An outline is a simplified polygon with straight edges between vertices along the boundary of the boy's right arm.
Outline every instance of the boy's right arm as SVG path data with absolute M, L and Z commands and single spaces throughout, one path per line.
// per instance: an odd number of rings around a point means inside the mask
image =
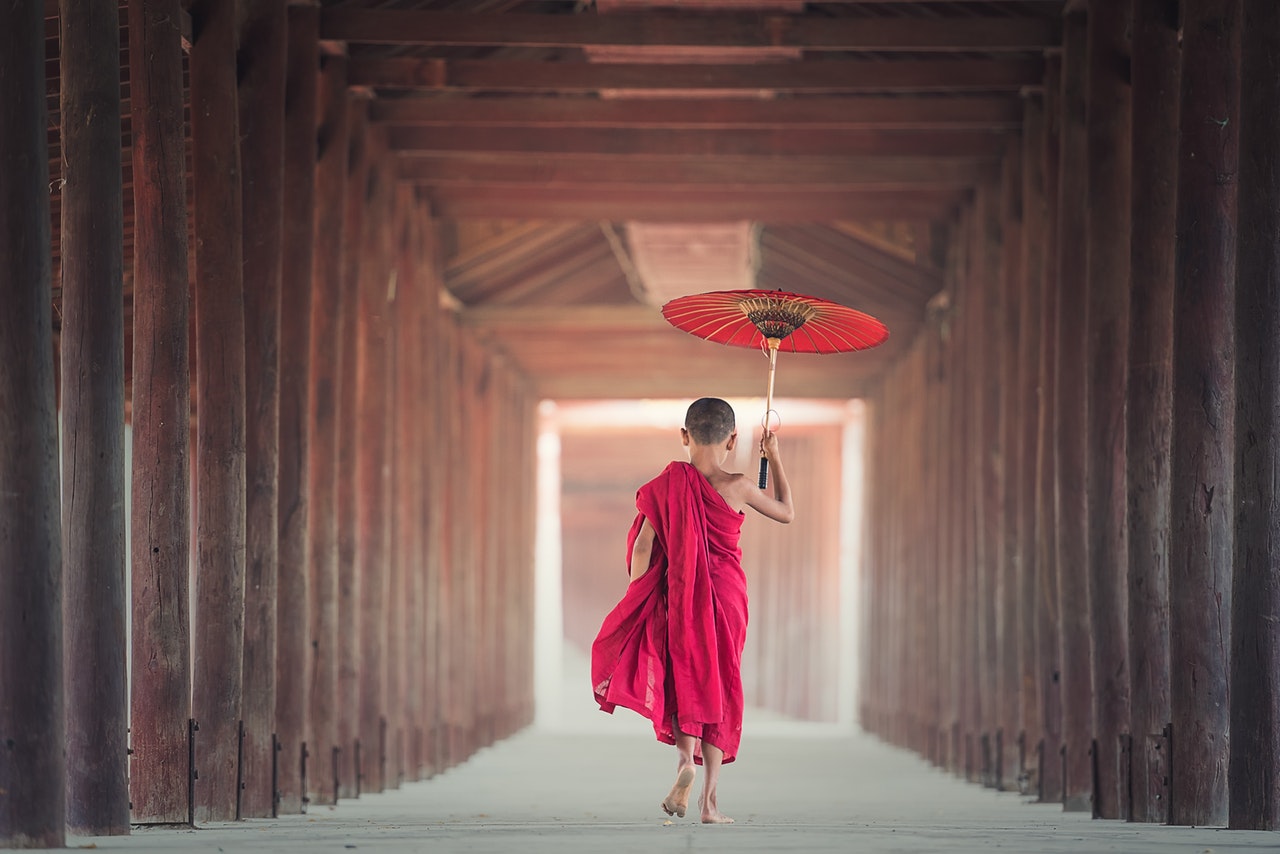
M 630 563 L 631 583 L 633 583 L 644 575 L 648 571 L 652 555 L 652 549 L 656 534 L 655 530 L 647 518 L 645 518 L 633 544 Z

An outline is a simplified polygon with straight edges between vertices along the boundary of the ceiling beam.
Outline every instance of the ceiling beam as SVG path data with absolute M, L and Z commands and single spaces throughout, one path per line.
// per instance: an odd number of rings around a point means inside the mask
M 552 189 L 583 185 L 600 187 L 683 187 L 760 188 L 772 185 L 778 188 L 873 189 L 946 188 L 959 189 L 976 185 L 986 160 L 955 158 L 888 157 L 838 158 L 728 158 L 724 157 L 640 158 L 456 154 L 448 155 L 405 156 L 399 159 L 398 178 L 421 185 L 471 187 L 486 185 L 522 186 L 531 185 Z
M 320 39 L 355 43 L 439 46 L 578 48 L 611 46 L 701 48 L 795 48 L 813 51 L 1038 51 L 1061 43 L 1060 23 L 1049 18 L 1010 18 L 831 17 L 730 12 L 694 15 L 648 11 L 643 14 L 600 15 L 592 13 L 564 15 L 506 13 L 489 14 L 373 9 L 357 7 L 326 7 L 321 16 Z
M 787 130 L 745 130 L 736 132 L 689 130 L 586 128 L 461 128 L 389 126 L 387 136 L 389 148 L 404 153 L 488 153 L 626 156 L 795 157 L 914 156 L 997 157 L 1005 151 L 1009 134 L 1001 132 L 961 131 L 823 131 L 803 133 Z
M 881 191 L 765 190 L 739 191 L 708 188 L 695 190 L 660 188 L 619 190 L 615 188 L 562 188 L 552 189 L 504 187 L 442 188 L 428 190 L 433 212 L 450 218 L 637 221 L 656 222 L 719 222 L 743 220 L 771 223 L 824 223 L 842 220 L 919 221 L 949 218 L 968 194 L 961 191 L 925 190 Z
M 1044 65 L 1041 59 L 932 59 L 886 60 L 861 59 L 760 64 L 697 64 L 552 62 L 424 59 L 406 58 L 383 59 L 354 58 L 350 61 L 348 80 L 351 86 L 443 90 L 476 90 L 518 92 L 681 91 L 791 92 L 814 93 L 1017 91 L 1042 82 Z
M 602 99 L 591 97 L 550 97 L 464 98 L 447 96 L 375 100 L 371 105 L 370 120 L 401 125 L 457 127 L 507 126 L 560 128 L 597 127 L 740 130 L 745 129 L 1016 129 L 1022 126 L 1022 102 L 1015 97 L 975 96 L 912 98 L 871 97 L 754 99 L 718 98 L 691 100 L 686 98 Z

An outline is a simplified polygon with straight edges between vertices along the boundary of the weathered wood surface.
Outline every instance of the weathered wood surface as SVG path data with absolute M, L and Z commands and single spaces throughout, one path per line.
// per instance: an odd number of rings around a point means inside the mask
M 196 820 L 234 820 L 237 801 L 238 742 L 241 713 L 246 544 L 245 417 L 245 326 L 242 257 L 242 218 L 235 52 L 237 25 L 235 6 L 210 0 L 192 4 L 193 42 L 190 58 L 192 165 L 194 191 L 197 445 L 195 465 L 197 582 L 195 623 L 193 714 L 200 726 L 197 748 Z
M 422 246 L 417 206 L 410 189 L 398 188 L 396 200 L 396 275 L 391 319 L 395 365 L 392 428 L 392 568 L 394 579 L 390 600 L 393 609 L 392 634 L 394 695 L 390 703 L 397 734 L 397 773 L 388 785 L 421 779 L 424 765 L 418 732 L 423 716 L 422 678 L 425 668 L 421 651 L 423 642 L 424 498 L 423 456 L 430 443 L 422 440 L 427 417 L 419 387 L 423 380 L 425 301 L 426 284 L 420 276 L 419 256 Z
M 246 565 L 243 679 L 244 683 L 241 818 L 271 816 L 274 798 L 272 773 L 276 707 L 279 473 L 281 277 L 284 204 L 284 142 L 287 23 L 285 0 L 259 0 L 243 3 L 237 56 L 239 125 L 242 180 L 246 363 Z
M 442 646 L 440 581 L 442 560 L 441 545 L 443 535 L 442 472 L 438 440 L 443 434 L 443 414 L 448 408 L 448 400 L 434 396 L 444 390 L 440 383 L 441 346 L 438 335 L 441 312 L 440 299 L 442 259 L 439 252 L 438 224 L 431 219 L 429 210 L 419 197 L 414 216 L 414 224 L 420 245 L 416 259 L 416 281 L 422 292 L 421 372 L 417 381 L 416 399 L 424 414 L 417 433 L 431 436 L 431 441 L 422 442 L 417 466 L 422 482 L 422 505 L 417 518 L 420 528 L 422 559 L 418 615 L 420 634 L 415 646 L 419 661 L 420 679 L 419 694 L 421 707 L 416 730 L 423 776 L 432 776 L 444 768 L 441 744 L 442 685 L 441 678 Z
M 357 453 L 363 439 L 359 432 L 358 413 L 357 345 L 360 277 L 362 268 L 370 262 L 363 250 L 364 219 L 366 215 L 368 166 L 363 103 L 348 95 L 345 99 L 349 132 L 346 162 L 347 171 L 345 203 L 340 238 L 342 242 L 340 352 L 337 417 L 337 540 L 338 642 L 337 725 L 335 778 L 338 798 L 356 797 L 359 790 L 357 751 L 367 749 L 370 745 L 357 746 L 359 739 L 361 660 L 361 571 L 358 532 Z
M 389 217 L 393 189 L 389 169 L 375 137 L 368 142 L 368 188 L 360 238 L 361 264 L 356 278 L 355 313 L 355 431 L 351 437 L 354 448 L 355 477 L 352 483 L 355 500 L 355 531 L 359 577 L 358 609 L 359 643 L 358 737 L 361 743 L 360 792 L 380 792 L 385 786 L 381 756 L 381 723 L 389 708 L 387 687 L 390 649 L 388 642 L 389 590 L 389 483 L 387 475 L 390 459 L 388 396 L 392 388 L 388 372 L 390 353 L 389 331 L 389 278 L 394 260 L 387 245 L 392 228 Z
M 1024 120 L 1021 165 L 1022 214 L 1018 326 L 1020 330 L 1016 363 L 1017 402 L 1015 416 L 1013 497 L 1019 564 L 1016 579 L 1017 612 L 1016 641 L 1018 650 L 1020 741 L 1019 752 L 1021 759 L 1019 786 L 1033 792 L 1041 771 L 1035 750 L 1043 735 L 1042 708 L 1037 678 L 1036 641 L 1038 623 L 1040 542 L 1037 538 L 1037 440 L 1039 429 L 1040 336 L 1047 219 L 1044 184 L 1045 105 L 1042 93 L 1033 93 L 1024 98 Z
M 1000 351 L 1006 331 L 1001 303 L 1003 227 L 999 173 L 993 169 L 980 185 L 975 206 L 979 216 L 975 250 L 977 266 L 972 284 L 974 288 L 975 331 L 973 343 L 977 365 L 974 453 L 976 494 L 974 507 L 977 512 L 975 562 L 978 621 L 977 650 L 979 714 L 979 768 L 981 783 L 992 788 L 997 784 L 996 762 L 1000 700 L 998 632 L 999 610 L 999 582 L 1002 572 L 1002 483 L 999 473 L 1001 448 L 1000 415 L 1004 396 L 1001 382 Z
M 308 533 L 310 550 L 310 632 L 311 660 L 309 710 L 307 795 L 313 803 L 336 804 L 338 793 L 331 788 L 336 771 L 331 765 L 332 749 L 338 745 L 337 713 L 340 630 L 338 611 L 338 426 L 343 305 L 343 213 L 345 209 L 349 129 L 346 98 L 346 58 L 330 56 L 322 60 L 319 84 L 319 118 L 315 183 L 315 247 L 310 328 Z
M 677 47 L 792 47 L 815 51 L 878 51 L 1035 50 L 1056 44 L 1057 26 L 1048 19 L 964 20 L 905 20 L 899 17 L 820 18 L 738 12 L 723 13 L 714 17 L 692 17 L 662 12 L 636 17 L 606 15 L 555 16 L 509 13 L 490 15 L 428 11 L 331 9 L 321 18 L 324 38 L 354 42 L 429 45 L 590 47 L 647 45 Z
M 957 775 L 966 775 L 971 764 L 967 746 L 970 740 L 966 722 L 966 700 L 973 688 L 965 668 L 966 629 L 970 624 L 965 583 L 967 509 L 970 503 L 967 487 L 965 455 L 953 453 L 949 455 L 947 483 L 948 510 L 946 524 L 948 530 L 949 552 L 946 570 L 947 597 L 953 604 L 947 644 L 952 651 L 948 669 L 950 689 L 946 724 L 949 728 L 950 768 Z M 948 260 L 950 285 L 951 315 L 948 332 L 954 340 L 947 417 L 952 429 L 952 441 L 959 447 L 964 447 L 968 433 L 965 378 L 967 370 L 966 352 L 961 340 L 964 316 L 960 296 L 969 248 L 965 235 L 971 217 L 965 212 L 954 232 L 952 251 Z
M 181 34 L 172 24 L 180 9 L 177 0 L 130 0 L 129 21 L 134 220 L 132 407 L 132 665 L 130 798 L 134 822 L 174 823 L 187 821 L 188 728 L 191 711 L 190 616 L 191 461 L 188 244 Z
M 279 423 L 277 629 L 275 726 L 280 746 L 278 757 L 278 812 L 288 814 L 302 811 L 301 748 L 307 737 L 308 693 L 310 666 L 308 497 L 310 444 L 309 420 L 311 339 L 310 334 L 315 226 L 314 218 L 317 124 L 318 9 L 293 5 L 288 11 L 285 98 L 281 304 L 289 308 L 280 315 L 279 368 Z
M 998 439 L 993 462 L 997 482 L 1000 520 L 997 546 L 1000 551 L 996 584 L 996 616 L 997 724 L 995 786 L 1000 790 L 1015 790 L 1020 770 L 1018 742 L 1022 732 L 1019 703 L 1021 676 L 1019 668 L 1019 579 L 1023 571 L 1021 534 L 1018 523 L 1017 486 L 1022 461 L 1018 453 L 1018 437 L 1023 415 L 1018 360 L 1021 339 L 1024 334 L 1019 323 L 1022 294 L 1027 288 L 1022 276 L 1023 225 L 1021 141 L 1011 143 L 1002 167 L 1000 209 L 1001 231 L 1000 285 L 996 308 L 1002 329 L 998 340 L 997 371 L 1001 390 Z
M 47 126 L 42 9 L 37 3 L 0 6 L 0 79 L 5 80 L 5 96 L 0 99 L 0 159 L 12 173 L 0 183 L 0 257 L 6 258 L 6 274 L 0 287 L 5 308 L 0 314 L 0 398 L 8 403 L 0 409 L 0 481 L 7 485 L 0 495 L 0 588 L 0 688 L 6 699 L 0 706 L 0 743 L 6 744 L 5 761 L 0 764 L 0 790 L 7 792 L 0 814 L 0 845 L 8 847 L 61 847 L 65 840 L 65 789 L 61 538 L 55 386 L 52 337 L 49 190 L 45 135 Z
M 123 199 L 121 172 L 120 31 L 117 5 L 87 0 L 63 0 L 60 7 L 60 109 L 62 154 L 61 217 L 62 352 L 61 413 L 64 454 L 62 468 L 63 594 L 67 728 L 67 828 L 82 835 L 112 835 L 129 833 L 127 635 L 126 624 L 124 464 Z
M 1092 738 L 1092 706 L 1088 576 L 1088 507 L 1086 485 L 1087 334 L 1086 259 L 1088 208 L 1085 176 L 1089 173 L 1086 125 L 1086 23 L 1084 14 L 1069 14 L 1065 17 L 1062 74 L 1062 117 L 1059 192 L 1057 402 L 1054 432 L 1058 459 L 1057 544 L 1064 763 L 1064 809 L 1090 810 L 1092 781 L 1090 750 Z
M 1060 283 L 1058 264 L 1060 206 L 1059 202 L 1062 123 L 1061 86 L 1061 57 L 1051 57 L 1047 64 L 1045 83 L 1044 193 L 1046 217 L 1044 243 L 1038 376 L 1040 389 L 1036 455 L 1036 506 L 1037 580 L 1036 635 L 1037 689 L 1041 707 L 1042 737 L 1038 747 L 1039 761 L 1038 798 L 1046 802 L 1061 802 L 1063 796 L 1061 645 L 1058 575 L 1060 563 L 1057 548 L 1057 473 L 1059 469 L 1054 427 L 1058 411 L 1057 372 L 1059 297 Z
M 1175 265 L 1171 492 L 1170 591 L 1172 742 L 1169 823 L 1212 826 L 1226 823 L 1229 708 L 1229 643 L 1223 639 L 1230 619 L 1233 526 L 1235 310 L 1238 168 L 1240 5 L 1236 0 L 1184 0 L 1177 211 L 1178 252 Z
M 1132 160 L 1131 271 L 1127 445 L 1129 652 L 1131 734 L 1133 738 L 1132 820 L 1163 823 L 1167 818 L 1168 791 L 1163 774 L 1153 774 L 1146 746 L 1170 721 L 1169 581 L 1170 537 L 1170 459 L 1172 392 L 1173 302 L 1178 151 L 1179 81 L 1178 4 L 1172 0 L 1135 0 L 1132 45 Z
M 1236 517 L 1232 603 L 1229 824 L 1236 828 L 1280 830 L 1280 622 L 1280 496 L 1277 492 L 1280 439 L 1280 345 L 1276 332 L 1280 327 L 1280 222 L 1276 202 L 1280 197 L 1280 13 L 1275 4 L 1244 0 L 1241 66 L 1238 267 L 1236 302 L 1236 423 L 1235 427 Z
M 1127 382 L 1131 196 L 1131 92 L 1127 73 L 1129 4 L 1094 4 L 1088 16 L 1086 205 L 1088 210 L 1086 291 L 1087 335 L 1086 447 L 1089 615 L 1093 673 L 1094 815 L 1103 818 L 1128 818 L 1129 785 L 1121 770 L 1120 739 L 1129 734 L 1127 495 L 1125 408 Z

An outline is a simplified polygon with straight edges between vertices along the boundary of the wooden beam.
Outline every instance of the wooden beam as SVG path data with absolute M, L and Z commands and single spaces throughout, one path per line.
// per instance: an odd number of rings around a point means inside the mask
M 305 794 L 301 773 L 301 752 L 307 737 L 305 729 L 308 686 L 310 682 L 309 578 L 307 561 L 310 524 L 308 495 L 310 438 L 308 427 L 310 352 L 310 328 L 315 230 L 314 211 L 316 167 L 318 8 L 311 6 L 291 6 L 288 11 L 288 34 L 285 112 L 284 213 L 280 341 L 279 350 L 280 402 L 280 444 L 279 471 L 276 728 L 279 741 L 278 813 L 301 813 Z
M 318 125 L 315 130 L 316 151 L 312 297 L 311 301 L 307 431 L 309 436 L 309 492 L 308 501 L 311 668 L 307 746 L 312 759 L 307 766 L 305 793 L 312 803 L 337 804 L 338 792 L 331 787 L 336 774 L 332 756 L 337 744 L 337 689 L 339 666 L 338 563 L 337 550 L 338 428 L 343 309 L 343 219 L 347 189 L 348 123 L 346 103 L 346 57 L 337 56 L 323 57 L 318 80 Z
M 748 189 L 769 186 L 876 189 L 931 188 L 963 189 L 972 185 L 983 161 L 964 159 L 918 158 L 812 158 L 770 159 L 730 158 L 655 158 L 531 157 L 524 155 L 422 155 L 400 158 L 399 179 L 431 186 L 536 186 L 546 188 L 583 186 L 618 187 L 695 186 Z
M 200 0 L 191 7 L 199 32 L 190 57 L 192 162 L 195 240 L 196 378 L 197 439 L 196 458 L 197 556 L 193 712 L 201 727 L 197 748 L 200 785 L 196 787 L 196 818 L 200 821 L 234 821 L 238 803 L 238 738 L 241 709 L 246 546 L 245 393 L 245 338 L 242 213 L 236 75 L 237 14 L 234 7 L 214 0 Z
M 63 0 L 60 19 L 62 148 L 65 156 L 61 228 L 63 334 L 62 339 L 63 533 L 67 661 L 67 825 L 73 833 L 87 836 L 125 834 L 129 832 L 128 763 L 128 686 L 125 651 L 118 645 L 126 637 L 125 534 L 123 302 L 122 201 L 119 82 L 119 11 L 115 5 L 85 0 Z
M 952 97 L 894 98 L 868 96 L 792 98 L 760 100 L 736 98 L 655 98 L 614 100 L 591 97 L 547 97 L 535 96 L 488 99 L 446 96 L 376 100 L 371 106 L 372 121 L 400 125 L 452 127 L 629 128 L 657 128 L 742 130 L 767 128 L 791 130 L 860 129 L 1014 130 L 1020 127 L 1021 105 L 1017 98 L 973 95 Z
M 580 48 L 619 46 L 655 48 L 796 48 L 811 51 L 1036 51 L 1059 44 L 1057 22 L 1047 18 L 1002 18 L 836 17 L 723 12 L 708 16 L 648 11 L 642 15 L 613 15 L 485 14 L 354 8 L 328 8 L 321 15 L 321 39 L 347 42 L 401 45 Z
M 1062 733 L 1061 637 L 1056 594 L 1058 588 L 1057 525 L 1056 505 L 1058 464 L 1054 428 L 1057 418 L 1057 372 L 1056 367 L 1059 281 L 1058 270 L 1059 177 L 1061 154 L 1061 55 L 1048 58 L 1045 83 L 1044 209 L 1042 285 L 1037 376 L 1039 391 L 1036 445 L 1036 500 L 1037 584 L 1041 591 L 1034 615 L 1039 627 L 1036 639 L 1037 689 L 1040 697 L 1042 737 L 1038 745 L 1038 801 L 1045 803 L 1061 803 L 1063 790 Z
M 704 189 L 693 192 L 667 189 L 633 189 L 622 195 L 614 188 L 550 189 L 493 188 L 436 188 L 430 192 L 434 210 L 449 218 L 502 218 L 556 220 L 636 220 L 656 222 L 721 222 L 741 219 L 764 222 L 829 222 L 839 220 L 927 220 L 948 217 L 965 195 L 957 191 L 840 192 L 823 191 L 797 192 L 787 190 L 727 191 Z
M 1235 317 L 1238 179 L 1224 182 L 1223 175 L 1239 175 L 1240 0 L 1187 0 L 1182 5 L 1183 30 L 1174 306 L 1172 459 L 1171 472 L 1170 608 L 1172 733 L 1169 821 L 1172 825 L 1225 825 L 1228 819 L 1227 775 L 1220 771 L 1229 765 L 1230 694 L 1230 645 L 1223 628 L 1230 625 L 1233 540 L 1238 509 L 1234 499 L 1235 459 Z
M 241 787 L 238 817 L 265 818 L 274 814 L 276 783 L 271 772 L 275 761 L 277 624 L 280 384 L 279 369 L 284 212 L 284 151 L 287 18 L 285 0 L 249 0 L 240 4 L 242 17 L 237 56 L 240 152 L 242 165 L 244 312 L 246 331 L 246 541 L 247 545 L 244 626 Z
M 133 428 L 132 515 L 132 664 L 130 796 L 133 821 L 171 824 L 188 821 L 188 730 L 191 713 L 190 573 L 191 501 L 191 417 L 189 253 L 181 44 L 170 23 L 179 6 L 178 0 L 130 0 L 128 30 L 135 62 L 128 68 L 133 84 L 132 211 L 134 219 L 132 301 L 132 424 Z M 169 509 L 164 515 L 154 512 L 159 505 Z
M 1170 7 L 1164 0 L 1135 0 L 1132 43 L 1133 171 L 1130 251 L 1131 281 L 1127 436 L 1128 446 L 1128 554 L 1130 726 L 1132 736 L 1131 821 L 1165 823 L 1168 813 L 1168 752 L 1163 730 L 1171 718 L 1169 613 L 1170 521 L 1170 453 L 1172 408 L 1173 289 L 1176 243 L 1176 207 L 1178 155 L 1180 49 L 1177 17 L 1164 14 Z
M 450 128 L 392 127 L 387 131 L 390 148 L 403 153 L 547 153 L 616 156 L 631 155 L 733 157 L 801 157 L 912 156 L 995 157 L 1005 149 L 1007 134 L 981 131 L 920 132 L 900 131 L 825 131 L 807 134 L 780 130 L 746 130 L 738 132 L 687 130 L 580 128 L 568 130 L 549 128 Z
M 1087 121 L 1088 141 L 1087 203 L 1090 213 L 1087 231 L 1087 468 L 1090 635 L 1093 660 L 1094 816 L 1109 819 L 1129 819 L 1129 779 L 1121 773 L 1120 737 L 1129 735 L 1128 613 L 1127 487 L 1125 413 L 1128 356 L 1132 159 L 1132 103 L 1127 61 L 1130 8 L 1117 3 L 1093 8 L 1088 15 Z
M 1017 482 L 1014 487 L 1017 534 L 1021 559 L 1016 585 L 1018 600 L 1016 627 L 1021 679 L 1020 704 L 1021 730 L 1021 772 L 1028 780 L 1038 780 L 1043 770 L 1035 751 L 1043 736 L 1042 702 L 1037 679 L 1036 640 L 1040 628 L 1036 613 L 1043 589 L 1040 579 L 1042 572 L 1036 514 L 1037 440 L 1039 425 L 1039 368 L 1041 344 L 1039 332 L 1042 307 L 1045 254 L 1046 209 L 1044 187 L 1044 164 L 1045 108 L 1043 94 L 1035 93 L 1025 99 L 1026 116 L 1021 145 L 1023 226 L 1021 232 L 1018 351 L 1015 356 L 1018 411 L 1015 416 L 1016 437 L 1013 449 Z
M 1280 195 L 1275 148 L 1280 141 L 1279 102 L 1280 17 L 1274 4 L 1245 0 L 1243 10 L 1239 247 L 1235 321 L 1237 338 L 1235 471 L 1237 475 L 1231 634 L 1231 724 L 1229 783 L 1229 824 L 1235 829 L 1280 830 L 1280 804 L 1276 804 L 1276 774 L 1280 764 L 1280 640 L 1274 616 L 1280 612 L 1280 536 L 1280 520 L 1275 516 L 1280 425 L 1277 391 L 1280 387 L 1280 347 L 1275 331 L 1280 320 L 1280 269 L 1274 249 L 1278 220 L 1275 201 Z
M 0 732 L 5 733 L 4 761 L 0 763 L 0 788 L 6 792 L 0 814 L 0 847 L 63 847 L 66 835 L 66 769 L 64 715 L 62 573 L 56 374 L 50 317 L 51 295 L 49 188 L 44 141 L 47 97 L 40 58 L 44 48 L 39 7 L 32 3 L 0 4 L 0 76 L 6 91 L 0 102 L 0 159 L 11 172 L 0 184 L 0 257 L 5 259 L 6 274 L 0 285 L 0 349 L 0 484 L 0 621 Z
M 1043 62 L 1039 59 L 936 59 L 882 60 L 860 59 L 767 64 L 678 64 L 504 61 L 397 58 L 393 59 L 352 59 L 350 83 L 354 86 L 400 89 L 486 90 L 515 92 L 684 91 L 793 92 L 812 93 L 1015 91 L 1040 82 Z
M 390 244 L 394 180 L 376 145 L 366 145 L 367 191 L 357 250 L 360 254 L 359 272 L 354 283 L 355 331 L 354 396 L 343 398 L 352 402 L 355 431 L 350 437 L 354 453 L 355 541 L 358 567 L 359 697 L 357 737 L 361 746 L 357 768 L 357 792 L 381 792 L 385 786 L 380 751 L 380 723 L 387 714 L 389 586 L 388 536 L 391 411 L 390 352 L 388 286 L 395 261 Z
M 1066 811 L 1090 811 L 1093 776 L 1090 758 L 1092 739 L 1092 678 L 1089 629 L 1086 464 L 1087 332 L 1084 311 L 1078 296 L 1086 281 L 1086 246 L 1089 212 L 1085 191 L 1089 165 L 1086 128 L 1086 21 L 1082 14 L 1067 17 L 1062 72 L 1061 154 L 1059 163 L 1058 300 L 1058 344 L 1056 441 L 1059 468 L 1057 513 L 1058 593 L 1063 714 L 1064 779 L 1063 806 Z

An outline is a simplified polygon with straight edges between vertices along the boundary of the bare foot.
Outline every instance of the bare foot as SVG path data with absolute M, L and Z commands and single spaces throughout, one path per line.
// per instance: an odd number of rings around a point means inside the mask
M 667 815 L 674 815 L 683 819 L 687 811 L 691 788 L 695 778 L 695 768 L 691 765 L 680 768 L 675 784 L 667 796 L 661 804 L 662 808 Z
M 716 804 L 714 795 L 707 797 L 700 798 L 701 811 L 702 815 L 700 820 L 705 824 L 730 824 L 734 823 L 734 819 L 720 813 Z

